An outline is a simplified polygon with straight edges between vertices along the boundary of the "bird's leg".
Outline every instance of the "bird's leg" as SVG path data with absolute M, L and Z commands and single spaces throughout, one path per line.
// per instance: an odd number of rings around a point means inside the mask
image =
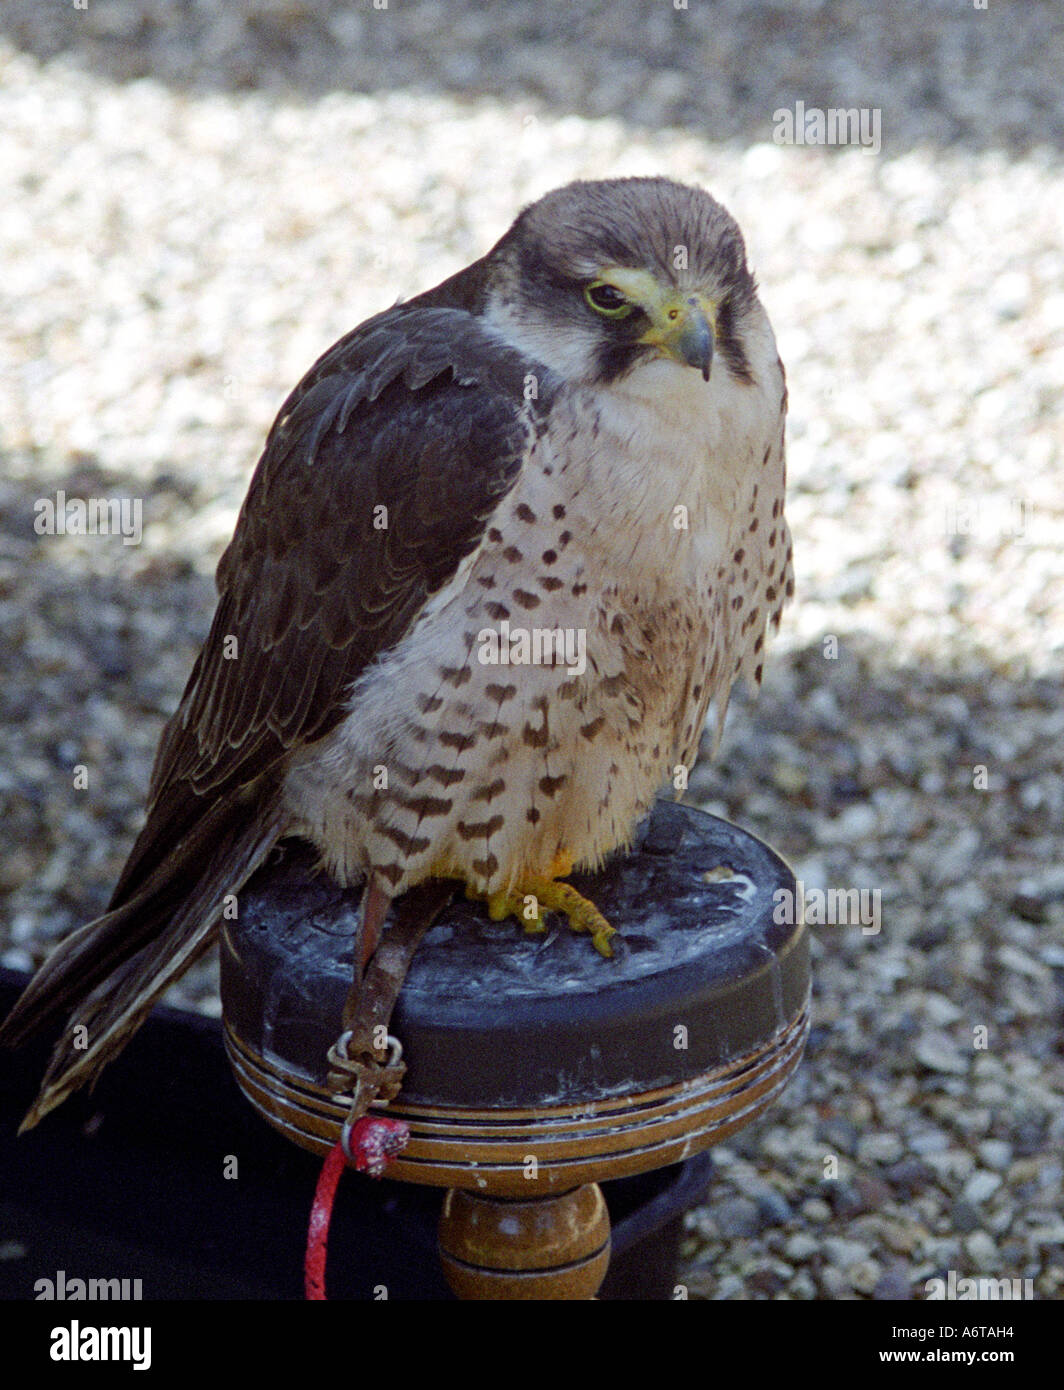
M 607 959 L 613 955 L 610 939 L 616 931 L 594 905 L 569 884 L 557 881 L 572 872 L 573 860 L 570 855 L 559 853 L 544 874 L 526 876 L 513 888 L 486 895 L 467 887 L 467 896 L 486 901 L 490 918 L 496 922 L 512 915 L 520 921 L 526 932 L 536 934 L 546 931 L 543 919 L 546 911 L 555 911 L 564 916 L 572 930 L 590 934 L 593 946 Z
M 376 950 L 380 940 L 384 922 L 391 904 L 391 899 L 380 886 L 376 878 L 371 875 L 364 891 L 362 907 L 361 971 L 364 975 L 370 959 Z

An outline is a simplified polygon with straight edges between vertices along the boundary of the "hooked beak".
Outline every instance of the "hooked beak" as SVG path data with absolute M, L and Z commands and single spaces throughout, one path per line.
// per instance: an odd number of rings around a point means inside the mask
M 664 297 L 659 303 L 645 306 L 652 320 L 652 326 L 639 341 L 658 347 L 663 354 L 685 364 L 699 369 L 705 381 L 709 382 L 714 346 L 712 306 L 702 295 L 675 293 Z

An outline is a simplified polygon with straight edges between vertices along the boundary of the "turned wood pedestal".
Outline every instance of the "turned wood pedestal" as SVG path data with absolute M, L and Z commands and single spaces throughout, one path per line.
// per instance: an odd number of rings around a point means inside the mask
M 401 1092 L 386 1112 L 410 1124 L 410 1144 L 387 1171 L 391 1178 L 446 1188 L 439 1229 L 440 1256 L 448 1282 L 461 1298 L 592 1299 L 609 1263 L 609 1221 L 599 1182 L 680 1162 L 749 1124 L 772 1103 L 799 1062 L 808 1027 L 809 967 L 806 930 L 793 920 L 794 876 L 769 848 L 737 827 L 686 807 L 660 802 L 631 852 L 595 874 L 571 879 L 624 935 L 613 960 L 606 960 L 562 923 L 541 936 L 526 935 L 514 920 L 493 924 L 478 905 L 457 899 L 419 946 L 391 1023 L 409 1068 Z M 310 852 L 292 841 L 241 893 L 238 919 L 224 924 L 222 988 L 226 1044 L 240 1088 L 268 1121 L 298 1144 L 323 1155 L 337 1141 L 346 1110 L 326 1089 L 326 1054 L 337 1035 L 350 976 L 358 890 L 341 890 L 313 870 Z

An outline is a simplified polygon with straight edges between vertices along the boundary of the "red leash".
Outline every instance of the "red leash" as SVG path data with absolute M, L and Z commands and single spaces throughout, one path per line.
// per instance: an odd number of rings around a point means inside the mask
M 389 1161 L 405 1148 L 410 1138 L 410 1127 L 403 1121 L 365 1113 L 374 1100 L 386 1105 L 398 1095 L 406 1070 L 400 1042 L 386 1029 L 412 958 L 423 936 L 454 896 L 454 883 L 432 880 L 408 892 L 394 905 L 392 925 L 381 939 L 379 921 L 367 939 L 376 946 L 367 963 L 365 947 L 342 1012 L 344 1031 L 328 1051 L 328 1086 L 336 1098 L 349 1106 L 339 1142 L 328 1153 L 318 1180 L 309 1223 L 305 1262 L 305 1295 L 308 1300 L 326 1300 L 325 1285 L 328 1232 L 340 1176 L 347 1165 L 376 1177 L 382 1176 Z M 366 903 L 371 917 L 387 905 L 386 899 L 372 897 Z
M 307 1300 L 326 1301 L 325 1280 L 328 1235 L 337 1188 L 348 1159 L 357 1171 L 380 1177 L 389 1161 L 402 1151 L 409 1139 L 409 1126 L 402 1121 L 364 1115 L 351 1126 L 350 1130 L 328 1153 L 318 1179 L 309 1223 L 305 1262 L 305 1296 Z

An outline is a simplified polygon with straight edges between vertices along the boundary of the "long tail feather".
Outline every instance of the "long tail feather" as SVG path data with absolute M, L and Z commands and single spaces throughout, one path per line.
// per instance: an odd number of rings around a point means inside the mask
M 15 1046 L 72 1011 L 54 1050 L 39 1093 L 19 1132 L 29 1128 L 81 1086 L 93 1080 L 104 1065 L 120 1052 L 160 996 L 212 943 L 228 894 L 237 894 L 283 832 L 277 813 L 248 815 L 256 808 L 245 805 L 242 816 L 226 797 L 211 809 L 194 832 L 173 848 L 128 901 L 121 903 L 62 942 L 43 965 L 0 1028 L 0 1045 Z

